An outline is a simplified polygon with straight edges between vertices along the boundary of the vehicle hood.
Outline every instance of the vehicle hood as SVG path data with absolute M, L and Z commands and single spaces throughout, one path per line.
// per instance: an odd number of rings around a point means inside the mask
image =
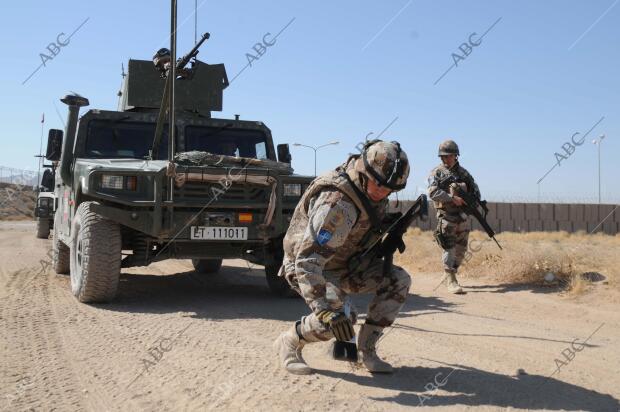
M 121 171 L 131 171 L 140 170 L 148 172 L 158 172 L 166 168 L 167 164 L 167 160 L 153 160 L 131 159 L 78 159 L 75 163 L 85 168 L 91 170 L 101 169 Z

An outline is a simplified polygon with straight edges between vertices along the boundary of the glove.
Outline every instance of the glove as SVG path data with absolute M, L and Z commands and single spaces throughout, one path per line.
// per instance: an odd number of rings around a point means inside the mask
M 380 252 L 383 257 L 394 254 L 398 250 L 401 254 L 406 250 L 406 246 L 402 238 L 402 234 L 394 234 L 390 233 L 382 242 L 380 246 Z
M 355 335 L 352 322 L 345 314 L 344 312 L 337 312 L 326 310 L 322 310 L 317 315 L 318 319 L 323 323 L 329 326 L 336 339 L 336 340 L 346 342 L 351 340 Z

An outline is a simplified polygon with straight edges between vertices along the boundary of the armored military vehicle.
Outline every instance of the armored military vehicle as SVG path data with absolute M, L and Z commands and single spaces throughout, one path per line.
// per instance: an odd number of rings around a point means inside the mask
M 106 302 L 116 297 L 121 268 L 146 265 L 165 259 L 191 259 L 197 272 L 207 274 L 218 272 L 224 258 L 239 258 L 264 266 L 269 288 L 278 295 L 291 295 L 290 287 L 276 275 L 283 257 L 282 242 L 296 204 L 312 178 L 293 174 L 288 144 L 274 146 L 270 129 L 261 121 L 213 118 L 210 111 L 222 111 L 223 90 L 229 85 L 224 64 L 210 64 L 185 56 L 175 67 L 174 78 L 158 64 L 167 50 L 161 49 L 153 60 L 129 60 L 117 111 L 90 109 L 79 118 L 80 108 L 89 106 L 88 98 L 75 94 L 60 99 L 69 107 L 65 131 L 49 130 L 46 159 L 59 161 L 55 189 L 58 201 L 53 228 L 53 267 L 58 274 L 70 273 L 72 292 L 80 302 Z M 170 83 L 174 83 L 174 120 L 163 126 L 165 102 L 170 91 Z M 189 60 L 194 61 L 190 70 L 183 67 Z
M 35 210 L 35 216 L 37 224 L 37 228 L 36 237 L 42 239 L 49 239 L 50 232 L 53 227 L 54 203 L 54 192 L 40 192 L 38 195 Z
M 53 218 L 55 207 L 54 182 L 54 165 L 45 165 L 46 170 L 43 174 L 39 187 L 39 191 L 34 212 L 37 224 L 37 230 L 36 234 L 37 238 L 45 239 L 49 238 L 50 232 L 53 227 Z

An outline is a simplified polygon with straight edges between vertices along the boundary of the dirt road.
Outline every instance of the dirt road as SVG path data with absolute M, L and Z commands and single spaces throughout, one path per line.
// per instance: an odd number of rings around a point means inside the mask
M 380 352 L 398 368 L 394 375 L 375 377 L 346 363 L 331 361 L 326 355 L 327 345 L 316 344 L 303 351 L 308 362 L 318 372 L 308 377 L 291 376 L 277 368 L 271 344 L 280 332 L 307 311 L 300 299 L 278 299 L 270 296 L 260 267 L 249 268 L 243 261 L 228 261 L 219 275 L 205 278 L 192 272 L 189 261 L 170 261 L 122 272 L 119 298 L 112 304 L 90 306 L 78 303 L 70 293 L 68 277 L 54 274 L 47 266 L 50 241 L 36 239 L 33 223 L 0 223 L 0 410 L 151 410 L 168 411 L 232 409 L 240 410 L 397 410 L 417 407 L 438 410 L 475 410 L 530 409 L 619 411 L 620 405 L 620 319 L 618 297 L 601 288 L 574 300 L 546 290 L 464 281 L 469 293 L 462 296 L 448 295 L 442 287 L 434 291 L 439 274 L 416 274 L 404 311 L 380 343 Z M 366 298 L 355 300 L 361 310 Z

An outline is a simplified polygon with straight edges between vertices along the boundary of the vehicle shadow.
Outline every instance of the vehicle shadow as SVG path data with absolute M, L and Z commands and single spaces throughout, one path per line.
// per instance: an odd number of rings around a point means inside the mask
M 155 313 L 188 312 L 191 317 L 213 320 L 261 318 L 288 321 L 294 321 L 309 313 L 309 308 L 301 298 L 284 298 L 273 295 L 267 285 L 263 268 L 258 266 L 251 268 L 235 266 L 223 266 L 219 273 L 210 275 L 200 274 L 190 270 L 170 275 L 136 274 L 122 273 L 117 298 L 109 303 L 92 305 L 103 310 L 137 313 Z M 449 311 L 453 304 L 436 297 L 427 297 L 410 294 L 399 316 L 410 317 L 424 311 Z M 353 295 L 352 300 L 362 319 L 372 295 Z
M 618 400 L 610 395 L 600 393 L 550 377 L 538 375 L 521 374 L 513 377 L 461 365 L 451 365 L 433 368 L 404 366 L 396 369 L 393 375 L 360 376 L 355 374 L 321 370 L 316 371 L 330 377 L 368 387 L 378 387 L 399 392 L 395 395 L 386 397 L 368 397 L 369 400 L 377 402 L 393 402 L 406 406 L 489 406 L 519 408 L 525 409 L 618 411 L 620 407 Z

